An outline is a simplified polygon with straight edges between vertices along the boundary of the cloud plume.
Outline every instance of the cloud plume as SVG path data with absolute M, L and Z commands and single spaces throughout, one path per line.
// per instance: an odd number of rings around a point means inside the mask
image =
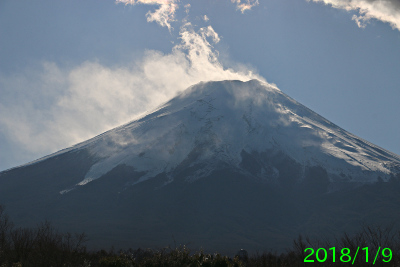
M 127 122 L 165 102 L 181 91 L 192 85 L 201 81 L 235 79 L 246 81 L 253 78 L 264 79 L 243 66 L 240 70 L 225 67 L 218 61 L 218 54 L 213 48 L 212 43 L 219 42 L 219 36 L 211 26 L 200 28 L 197 32 L 189 22 L 181 27 L 180 34 L 181 42 L 173 48 L 172 52 L 167 54 L 152 50 L 145 53 L 142 59 L 127 66 L 109 67 L 96 62 L 88 61 L 72 68 L 64 68 L 50 62 L 43 63 L 40 70 L 34 70 L 30 69 L 18 75 L 10 76 L 0 76 L 0 87 L 6 88 L 5 97 L 0 99 L 0 134 L 4 135 L 16 145 L 23 148 L 32 155 L 47 154 L 85 140 L 112 128 Z
M 5 97 L 0 98 L 0 141 L 9 144 L 24 152 L 17 161 L 24 162 L 80 142 L 134 119 L 171 98 L 188 87 L 201 81 L 235 79 L 244 81 L 255 78 L 265 80 L 245 66 L 236 64 L 234 69 L 225 67 L 218 59 L 218 52 L 213 48 L 213 44 L 218 43 L 221 39 L 211 26 L 204 27 L 197 30 L 186 18 L 180 22 L 179 43 L 167 54 L 152 50 L 146 51 L 141 60 L 120 66 L 105 66 L 96 61 L 87 61 L 77 66 L 67 68 L 48 61 L 42 63 L 40 68 L 31 68 L 17 74 L 9 75 L 0 74 L 0 87 Z M 115 0 L 116 2 L 128 5 L 156 5 L 155 11 L 147 11 L 147 22 L 154 22 L 173 31 L 172 23 L 177 21 L 176 14 L 181 3 L 179 0 Z M 258 0 L 231 0 L 242 13 L 258 4 Z M 182 3 L 184 12 L 189 13 L 190 4 Z M 204 15 L 204 21 L 208 22 L 208 17 Z
M 335 8 L 342 9 L 349 11 L 357 11 L 360 15 L 353 15 L 352 19 L 356 22 L 359 27 L 364 28 L 368 22 L 372 19 L 376 19 L 391 25 L 393 29 L 396 29 L 400 31 L 400 0 L 311 0 L 317 2 L 321 2 L 331 6 Z

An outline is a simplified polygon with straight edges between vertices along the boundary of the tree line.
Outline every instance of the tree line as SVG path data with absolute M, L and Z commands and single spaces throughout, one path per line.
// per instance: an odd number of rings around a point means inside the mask
M 293 246 L 282 253 L 268 251 L 248 256 L 247 252 L 242 251 L 234 257 L 225 256 L 218 253 L 192 252 L 185 245 L 174 248 L 154 249 L 134 249 L 115 251 L 115 249 L 95 251 L 89 251 L 86 246 L 87 236 L 83 233 L 64 233 L 57 230 L 47 221 L 39 224 L 35 227 L 16 227 L 4 211 L 4 207 L 0 205 L 0 267 L 61 266 L 93 267 L 100 266 L 109 267 L 154 266 L 178 267 L 185 266 L 235 267 L 248 266 L 264 267 L 329 266 L 400 266 L 400 232 L 394 231 L 394 227 L 366 226 L 362 227 L 360 231 L 355 234 L 351 235 L 345 233 L 340 237 L 332 241 L 328 240 L 323 241 L 310 239 L 301 235 L 293 241 Z

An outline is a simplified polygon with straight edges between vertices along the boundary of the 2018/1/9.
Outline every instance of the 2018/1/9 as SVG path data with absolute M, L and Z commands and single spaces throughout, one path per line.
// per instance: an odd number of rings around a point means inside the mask
M 326 249 L 324 248 L 320 248 L 316 250 L 316 253 L 313 248 L 306 248 L 303 252 L 312 251 L 305 257 L 304 262 L 314 262 L 314 260 L 308 258 L 310 257 L 315 253 L 316 259 L 319 262 L 325 262 L 328 258 L 328 253 Z M 342 248 L 341 251 L 341 255 L 339 259 L 342 262 L 348 262 L 352 261 L 353 265 L 355 261 L 361 247 L 357 247 L 357 249 L 356 253 L 352 259 L 351 254 L 350 256 L 351 250 L 348 248 Z M 384 248 L 381 252 L 383 258 L 382 261 L 385 262 L 390 262 L 392 258 L 392 251 L 388 248 Z M 327 250 L 332 251 L 332 262 L 336 262 L 336 247 L 332 247 Z M 368 247 L 365 247 L 360 250 L 365 251 L 365 262 L 368 262 L 369 258 L 369 253 Z M 373 264 L 375 264 L 376 261 L 378 257 L 381 247 L 379 247 L 377 252 L 375 256 Z M 323 254 L 321 259 L 321 253 Z M 388 258 L 390 259 L 385 259 Z

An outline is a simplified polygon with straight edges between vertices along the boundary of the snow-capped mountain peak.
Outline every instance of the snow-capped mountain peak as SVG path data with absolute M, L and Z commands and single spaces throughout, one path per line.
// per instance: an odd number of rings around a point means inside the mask
M 322 167 L 328 173 L 330 182 L 343 181 L 362 183 L 376 182 L 379 176 L 384 180 L 388 180 L 391 174 L 400 164 L 400 160 L 398 156 L 374 145 L 345 131 L 289 97 L 272 85 L 255 80 L 249 82 L 229 81 L 200 83 L 191 87 L 144 117 L 126 124 L 76 146 L 71 149 L 87 149 L 97 160 L 87 173 L 82 181 L 62 191 L 64 193 L 78 186 L 83 186 L 101 177 L 117 166 L 122 164 L 133 167 L 136 171 L 145 173 L 141 178 L 130 183 L 132 185 L 145 181 L 163 173 L 169 177 L 166 183 L 173 181 L 175 175 L 184 168 L 197 169 L 186 176 L 186 180 L 191 181 L 200 179 L 216 169 L 228 166 L 267 182 L 279 183 L 280 170 L 272 165 L 272 158 L 279 154 L 295 162 L 299 169 L 296 181 L 301 183 L 308 167 L 317 166 Z M 244 164 L 246 155 L 252 155 L 257 166 L 252 170 Z

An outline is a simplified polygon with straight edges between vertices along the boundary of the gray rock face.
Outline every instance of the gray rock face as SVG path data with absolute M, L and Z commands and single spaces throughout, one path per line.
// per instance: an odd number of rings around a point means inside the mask
M 177 242 L 196 249 L 203 248 L 232 254 L 243 248 L 249 251 L 268 249 L 284 249 L 300 233 L 316 237 L 328 237 L 337 233 L 356 230 L 361 223 L 387 223 L 398 218 L 400 158 L 345 131 L 290 98 L 274 87 L 257 81 L 223 81 L 197 84 L 148 115 L 82 143 L 26 165 L 0 173 L 0 203 L 6 205 L 7 211 L 18 225 L 29 225 L 47 219 L 60 228 L 70 231 L 85 231 L 91 239 L 90 244 L 93 248 L 115 247 L 162 247 Z

